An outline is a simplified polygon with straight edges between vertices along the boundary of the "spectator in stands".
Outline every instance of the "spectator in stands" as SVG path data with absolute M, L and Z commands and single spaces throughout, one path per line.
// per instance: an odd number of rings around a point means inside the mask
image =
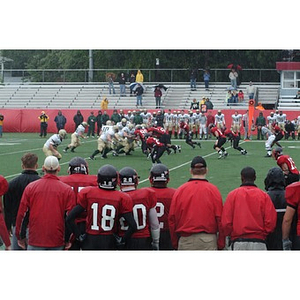
M 74 130 L 75 132 L 77 128 L 84 120 L 84 119 L 83 115 L 82 115 L 80 110 L 77 110 L 77 113 L 74 115 L 73 120 L 75 124 L 75 130 Z
M 126 96 L 126 88 L 125 86 L 126 82 L 126 78 L 124 74 L 125 73 L 121 73 L 119 80 L 120 90 L 120 95 L 121 97 Z
M 231 85 L 236 91 L 237 87 L 237 82 L 238 74 L 234 68 L 232 68 L 230 73 L 229 74 L 229 80 L 230 78 Z
M 209 110 L 209 109 L 213 109 L 214 105 L 213 104 L 209 98 L 206 98 L 205 105 L 206 105 L 206 109 Z
M 56 123 L 57 131 L 58 134 L 59 130 L 60 130 L 65 128 L 65 125 L 67 121 L 66 117 L 62 114 L 61 110 L 59 110 L 57 116 L 55 116 L 54 122 Z
M 42 111 L 40 116 L 38 118 L 40 121 L 40 137 L 46 137 L 47 135 L 47 130 L 49 117 L 48 116 L 45 112 L 46 111 Z
M 205 89 L 208 90 L 209 90 L 209 84 L 210 78 L 210 74 L 208 69 L 207 68 L 204 72 L 203 77 L 205 85 Z
M 244 102 L 244 94 L 242 90 L 239 90 L 238 95 L 238 103 L 240 103 Z
M 139 84 L 138 83 L 136 90 L 135 89 L 136 99 L 136 105 L 137 109 L 140 104 L 140 106 L 144 105 L 142 103 L 142 99 L 143 91 L 144 91 L 141 85 Z
M 131 84 L 135 82 L 136 77 L 134 73 L 132 71 L 131 74 L 129 78 L 129 83 Z M 130 96 L 134 96 L 134 92 L 133 90 L 134 86 L 130 86 Z
M 156 102 L 156 109 L 159 109 L 161 105 L 161 102 L 162 92 L 160 88 L 160 87 L 157 86 L 154 91 L 154 95 Z
M 3 132 L 3 127 L 4 115 L 2 114 L 0 114 L 0 138 L 2 138 Z
M 97 115 L 96 118 L 97 130 L 96 128 L 97 136 L 98 138 L 101 130 L 102 124 L 102 112 L 103 111 L 99 110 Z
M 134 81 L 138 82 L 143 83 L 144 79 L 144 77 L 141 71 L 142 70 L 138 70 L 136 76 L 136 80 Z
M 114 81 L 113 76 L 110 72 L 108 75 L 107 73 L 107 78 L 109 89 L 109 94 L 111 94 L 111 89 L 113 92 L 113 94 L 115 94 Z
M 250 99 L 255 99 L 256 88 L 253 84 L 252 81 L 250 81 L 248 86 L 247 87 L 247 93 L 250 101 Z
M 109 102 L 107 98 L 108 97 L 104 97 L 101 102 L 100 106 L 102 110 L 108 109 L 108 106 Z
M 236 91 L 234 89 L 232 92 L 231 103 L 236 104 L 238 103 L 238 95 Z
M 193 68 L 190 73 L 190 85 L 191 91 L 196 91 L 196 83 L 198 72 L 199 71 L 195 68 Z
M 196 100 L 196 98 L 194 98 L 190 105 L 190 110 L 193 110 L 200 109 L 200 105 L 199 101 Z
M 95 125 L 97 121 L 96 115 L 95 117 L 93 110 L 90 114 L 90 115 L 87 120 L 88 126 L 89 124 L 88 129 L 87 138 L 90 137 L 91 134 L 94 139 L 95 135 Z
M 231 90 L 228 90 L 227 95 L 226 93 L 225 103 L 227 103 L 227 104 L 231 103 L 232 94 Z

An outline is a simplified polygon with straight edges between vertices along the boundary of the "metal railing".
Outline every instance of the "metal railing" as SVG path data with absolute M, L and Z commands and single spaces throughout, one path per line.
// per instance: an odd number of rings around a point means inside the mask
M 116 76 L 116 82 L 118 82 L 118 75 L 122 72 L 126 73 L 129 76 L 132 71 L 136 73 L 136 70 L 112 69 L 92 69 L 94 70 L 86 69 L 4 69 L 3 73 L 4 75 L 4 83 L 15 78 L 21 78 L 22 82 L 39 82 L 43 83 L 52 82 L 70 83 L 75 82 L 90 82 L 94 83 L 101 82 L 106 82 L 106 73 L 113 72 Z M 144 82 L 189 82 L 190 69 L 158 69 L 141 69 L 144 76 Z M 239 72 L 239 78 L 242 83 L 251 81 L 256 82 L 269 82 L 280 83 L 280 75 L 276 69 L 245 69 Z M 230 71 L 229 69 L 210 69 L 210 82 L 229 82 L 228 76 Z M 203 82 L 203 70 L 199 69 L 197 81 L 199 82 Z M 93 75 L 91 79 L 91 74 Z

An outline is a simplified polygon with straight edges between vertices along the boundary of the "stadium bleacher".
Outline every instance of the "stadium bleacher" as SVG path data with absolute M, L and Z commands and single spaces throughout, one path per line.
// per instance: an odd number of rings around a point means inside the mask
M 118 84 L 115 85 L 116 94 L 109 94 L 108 86 L 106 83 L 92 84 L 40 84 L 24 83 L 18 84 L 1 85 L 0 89 L 0 108 L 51 108 L 55 109 L 74 108 L 84 108 L 99 109 L 101 100 L 106 96 L 109 100 L 109 109 L 136 109 L 136 97 L 130 96 L 128 84 L 126 90 L 127 94 L 126 97 L 120 97 Z M 195 98 L 200 101 L 204 97 L 208 97 L 214 105 L 214 109 L 233 109 L 236 105 L 228 106 L 225 102 L 227 91 L 229 87 L 229 83 L 211 83 L 208 92 L 205 88 L 203 83 L 198 83 L 196 91 L 191 91 L 189 83 L 163 83 L 168 89 L 163 91 L 162 102 L 162 109 L 189 109 L 191 101 Z M 293 109 L 295 106 L 300 107 L 300 101 L 289 101 L 294 95 L 287 98 L 279 98 L 279 84 L 269 83 L 254 83 L 258 91 L 258 101 L 268 108 L 272 109 L 278 106 L 278 108 Z M 145 89 L 143 96 L 143 108 L 150 109 L 155 109 L 154 87 L 154 83 L 144 83 Z M 245 93 L 245 102 L 238 105 L 239 107 L 248 106 L 246 88 L 248 84 L 242 84 L 237 88 Z

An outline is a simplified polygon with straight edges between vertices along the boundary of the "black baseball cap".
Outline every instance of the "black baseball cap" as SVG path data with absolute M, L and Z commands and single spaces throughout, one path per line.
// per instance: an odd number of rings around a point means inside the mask
M 194 157 L 191 163 L 191 168 L 206 168 L 207 166 L 206 162 L 202 156 L 198 156 Z

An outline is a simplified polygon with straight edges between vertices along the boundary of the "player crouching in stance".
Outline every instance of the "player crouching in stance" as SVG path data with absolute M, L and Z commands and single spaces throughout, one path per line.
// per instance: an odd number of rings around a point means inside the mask
M 195 149 L 195 145 L 198 145 L 201 149 L 201 144 L 200 142 L 196 142 L 192 141 L 192 131 L 191 131 L 189 126 L 186 122 L 182 121 L 180 123 L 180 128 L 183 132 L 185 137 L 185 142 L 194 149 Z
M 229 155 L 223 146 L 225 143 L 227 139 L 226 137 L 221 130 L 222 129 L 217 128 L 214 124 L 210 124 L 209 126 L 211 134 L 216 137 L 217 140 L 215 142 L 213 148 L 217 151 L 219 155 L 218 159 L 224 158 Z
M 239 145 L 240 138 L 239 134 L 235 133 L 232 129 L 226 129 L 225 127 L 224 133 L 226 137 L 227 137 L 229 141 L 231 141 L 233 148 L 240 152 L 242 155 L 246 155 L 247 153 L 247 151 L 241 147 Z
M 81 145 L 80 139 L 82 138 L 86 138 L 84 135 L 85 130 L 88 126 L 87 122 L 82 122 L 77 128 L 73 134 L 71 136 L 71 143 L 62 151 L 66 153 L 69 150 L 67 149 L 71 149 L 71 152 L 75 152 L 74 149 Z
M 136 224 L 133 217 L 132 210 L 132 201 L 129 195 L 116 190 L 118 182 L 118 172 L 114 166 L 105 164 L 98 171 L 97 178 L 98 186 L 88 187 L 82 188 L 78 194 L 78 203 L 69 214 L 67 218 L 67 222 L 71 228 L 77 239 L 83 240 L 82 249 L 85 250 L 111 250 L 118 249 L 118 247 L 124 247 L 131 236 L 136 230 Z M 80 236 L 80 232 L 74 221 L 78 217 L 84 212 L 86 210 L 86 233 Z M 127 225 L 123 237 L 116 242 L 115 236 L 120 218 L 124 218 Z
M 286 186 L 294 182 L 298 182 L 299 180 L 299 172 L 297 168 L 293 159 L 288 155 L 283 155 L 281 147 L 276 147 L 276 148 L 272 150 L 272 157 L 276 160 L 277 164 L 281 169 L 283 172 L 285 178 L 285 182 Z
M 62 129 L 60 130 L 59 130 L 58 134 L 53 134 L 46 142 L 43 147 L 43 151 L 46 157 L 49 156 L 55 156 L 59 161 L 62 157 L 62 156 L 58 151 L 57 149 L 58 147 L 61 143 L 64 138 L 65 140 L 65 138 L 67 134 L 66 130 Z
M 165 152 L 166 148 L 165 144 L 161 143 L 158 139 L 151 136 L 150 136 L 146 139 L 146 143 L 147 147 L 150 151 L 150 156 L 153 164 L 157 163 L 161 163 L 160 159 L 164 152 Z
M 159 250 L 173 250 L 173 248 L 169 229 L 168 218 L 170 208 L 171 204 L 172 198 L 176 190 L 176 189 L 167 187 L 170 178 L 169 173 L 170 175 L 169 169 L 163 164 L 157 164 L 151 168 L 150 172 L 149 179 L 151 185 L 151 189 L 155 192 L 157 199 L 156 209 L 159 223 L 160 229 Z
M 156 210 L 157 198 L 155 192 L 149 188 L 145 188 L 137 189 L 138 183 L 138 175 L 136 171 L 129 167 L 124 167 L 119 172 L 119 180 L 120 190 L 131 197 L 133 204 L 133 215 L 137 226 L 137 230 L 131 237 L 126 246 L 126 250 L 159 250 L 159 244 L 160 232 L 159 223 Z M 119 235 L 123 236 L 123 232 L 126 228 L 123 218 L 120 221 L 120 228 Z

